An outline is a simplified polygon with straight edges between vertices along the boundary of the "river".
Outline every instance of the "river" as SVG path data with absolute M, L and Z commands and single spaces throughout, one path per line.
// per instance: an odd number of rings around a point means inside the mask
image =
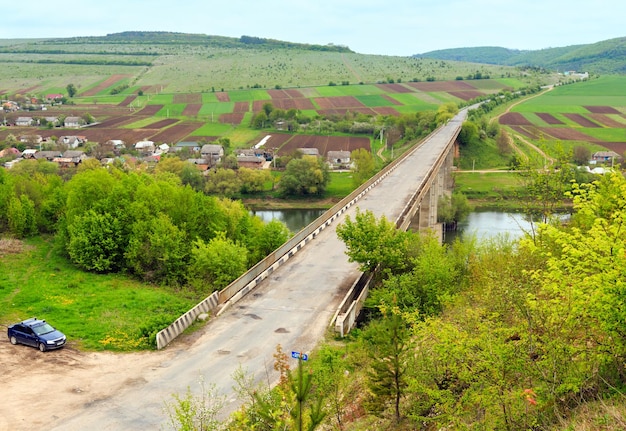
M 521 237 L 524 233 L 531 231 L 531 224 L 527 217 L 521 213 L 487 210 L 474 210 L 463 222 L 459 223 L 457 232 L 445 232 L 445 242 L 449 243 L 459 236 L 468 235 L 475 235 L 478 240 L 492 238 L 498 236 L 507 236 L 512 239 Z M 288 209 L 284 210 L 263 210 L 252 212 L 266 222 L 277 219 L 285 223 L 291 232 L 296 233 L 323 214 L 326 210 L 308 209 Z

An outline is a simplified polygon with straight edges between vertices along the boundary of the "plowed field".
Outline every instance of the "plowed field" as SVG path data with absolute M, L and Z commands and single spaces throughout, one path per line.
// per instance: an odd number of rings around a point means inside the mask
M 611 128 L 626 128 L 626 124 L 620 122 L 611 118 L 604 114 L 590 114 L 589 117 L 590 117 L 595 121 L 601 124 L 606 127 Z
M 98 85 L 80 94 L 82 96 L 86 97 L 95 95 L 107 88 L 112 86 L 121 80 L 132 75 L 121 74 L 117 74 L 113 75 Z
M 202 94 L 196 93 L 192 93 L 194 94 L 175 94 L 173 98 L 173 103 L 178 104 L 201 104 L 202 102 Z
M 221 114 L 219 117 L 219 121 L 220 123 L 237 125 L 241 123 L 245 115 L 245 113 L 227 113 L 225 114 Z
M 401 84 L 376 84 L 376 86 L 386 92 L 391 93 L 409 93 L 414 91 L 411 89 Z
M 513 125 L 524 126 L 530 126 L 533 124 L 522 115 L 523 114 L 512 112 L 508 112 L 501 116 L 499 119 L 500 124 L 509 126 Z
M 123 101 L 118 104 L 118 106 L 122 107 L 126 107 L 130 105 L 137 97 L 136 95 L 129 95 L 131 96 L 127 96 Z
M 406 84 L 411 87 L 424 92 L 445 92 L 464 91 L 468 91 L 476 90 L 476 88 L 469 84 L 463 81 L 443 81 L 439 82 L 410 82 Z
M 167 129 L 162 131 L 151 137 L 151 140 L 155 142 L 161 142 L 170 144 L 178 142 L 182 140 L 189 135 L 194 131 L 203 125 L 203 123 L 197 122 L 182 122 L 184 123 L 177 124 Z
M 601 127 L 601 126 L 592 121 L 580 114 L 567 113 L 563 113 L 564 116 L 580 125 L 580 126 L 588 128 L 596 128 Z
M 536 113 L 537 116 L 541 119 L 548 124 L 553 125 L 560 125 L 564 124 L 563 122 L 559 120 L 551 114 L 549 113 Z
M 596 114 L 620 114 L 620 111 L 612 107 L 608 106 L 584 106 L 584 108 L 588 110 L 590 112 Z
M 582 141 L 598 143 L 598 139 L 597 139 L 571 128 L 553 128 L 545 127 L 538 130 L 557 139 L 566 140 Z
M 321 156 L 326 156 L 328 151 L 336 151 L 343 150 L 351 152 L 359 148 L 363 148 L 369 151 L 371 150 L 369 138 L 359 137 L 318 136 L 308 135 L 291 135 L 277 134 L 272 136 L 265 146 L 265 148 L 279 148 L 276 153 L 280 155 L 286 155 L 291 154 L 301 148 L 317 148 Z M 282 141 L 282 145 L 277 145 Z
M 180 120 L 174 119 L 165 119 L 150 124 L 142 128 L 149 129 L 161 129 L 177 123 Z
M 219 102 L 230 102 L 230 99 L 228 93 L 224 92 L 217 92 L 215 94 Z
M 480 97 L 484 95 L 485 94 L 481 92 L 476 90 L 468 90 L 466 91 L 457 91 L 449 92 L 449 94 L 453 96 L 461 99 L 466 101 L 474 99 Z
M 202 107 L 202 104 L 192 103 L 191 104 L 187 104 L 182 113 L 182 115 L 187 116 L 196 116 L 199 112 Z
M 148 105 L 141 110 L 137 112 L 137 115 L 153 116 L 154 115 L 162 109 L 164 105 Z
M 322 109 L 345 108 L 364 107 L 364 105 L 354 97 L 350 96 L 342 96 L 340 97 L 333 97 L 329 98 L 325 97 L 321 98 L 316 98 L 315 101 Z

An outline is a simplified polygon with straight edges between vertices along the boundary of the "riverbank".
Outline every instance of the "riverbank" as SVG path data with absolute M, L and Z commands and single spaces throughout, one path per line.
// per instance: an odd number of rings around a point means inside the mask
M 268 198 L 245 199 L 241 199 L 246 208 L 252 211 L 269 210 L 281 210 L 285 209 L 296 210 L 322 209 L 325 210 L 331 208 L 342 199 L 336 197 L 320 199 L 309 198 L 293 199 L 286 199 L 267 197 Z

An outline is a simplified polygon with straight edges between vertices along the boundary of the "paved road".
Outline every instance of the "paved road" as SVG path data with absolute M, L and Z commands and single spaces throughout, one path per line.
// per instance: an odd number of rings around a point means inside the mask
M 345 292 L 359 276 L 357 265 L 348 261 L 343 243 L 336 236 L 335 227 L 349 215 L 353 218 L 358 207 L 395 221 L 431 166 L 449 141 L 454 129 L 465 116 L 463 112 L 424 143 L 383 181 L 333 224 L 324 230 L 311 242 L 249 294 L 207 325 L 205 333 L 189 347 L 182 348 L 176 343 L 167 349 L 178 349 L 157 367 L 147 369 L 125 389 L 114 396 L 86 404 L 80 415 L 54 423 L 52 429 L 57 431 L 108 430 L 123 431 L 159 429 L 166 419 L 162 405 L 174 393 L 183 394 L 188 386 L 195 387 L 201 375 L 205 382 L 215 384 L 219 391 L 227 397 L 227 411 L 233 410 L 238 405 L 232 390 L 232 375 L 240 365 L 253 374 L 257 380 L 273 382 L 277 375 L 272 371 L 273 353 L 279 343 L 288 354 L 293 350 L 310 352 L 323 336 L 334 313 Z

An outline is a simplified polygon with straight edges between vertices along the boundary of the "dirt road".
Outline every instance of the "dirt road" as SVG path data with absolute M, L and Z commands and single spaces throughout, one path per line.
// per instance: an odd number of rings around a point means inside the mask
M 0 395 L 2 399 L 0 403 L 0 431 L 41 430 L 50 429 L 51 423 L 61 418 L 71 417 L 82 410 L 84 406 L 108 398 L 123 388 L 145 382 L 156 369 L 173 354 L 173 350 L 162 352 L 119 354 L 97 352 L 81 352 L 73 348 L 70 344 L 59 350 L 42 353 L 37 349 L 21 345 L 11 346 L 4 331 L 0 339 Z

